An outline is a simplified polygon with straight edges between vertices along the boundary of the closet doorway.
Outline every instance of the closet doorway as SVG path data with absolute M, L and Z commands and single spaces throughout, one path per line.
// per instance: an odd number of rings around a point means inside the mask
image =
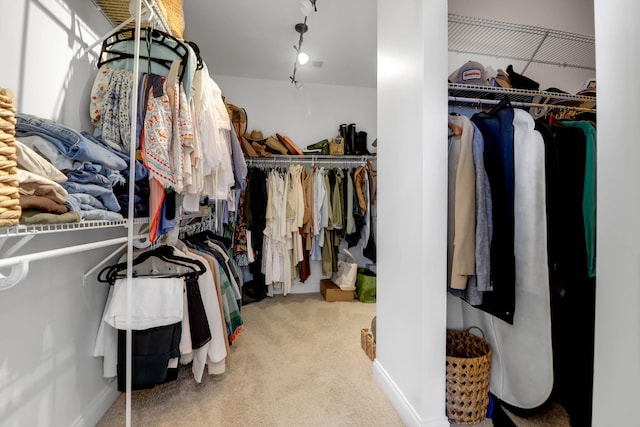
M 588 107 L 590 115 L 575 115 L 577 110 L 557 110 L 551 115 L 526 103 L 550 102 L 548 97 L 519 98 L 528 90 L 579 95 L 595 96 L 595 53 L 594 16 L 592 4 L 587 7 L 580 1 L 566 2 L 559 6 L 550 2 L 525 3 L 519 2 L 506 4 L 496 1 L 477 5 L 458 0 L 449 0 L 449 40 L 450 112 L 469 116 L 490 111 L 499 101 L 457 102 L 462 97 L 503 99 L 503 91 L 516 108 L 524 109 L 537 119 L 557 120 L 553 126 L 565 119 L 590 120 L 589 131 L 593 133 L 593 162 L 586 165 L 595 172 L 595 100 L 550 101 L 560 104 Z M 524 346 L 515 346 L 524 352 L 510 351 L 508 342 L 514 342 L 513 336 L 530 333 L 530 340 L 541 339 L 535 347 L 540 351 L 537 360 L 546 359 L 546 369 L 538 369 L 537 376 L 548 375 L 544 385 L 540 381 L 540 396 L 525 403 L 524 393 L 499 387 L 497 381 L 492 387 L 498 397 L 517 408 L 527 410 L 550 403 L 562 405 L 576 425 L 588 425 L 591 420 L 595 315 L 595 218 L 590 230 L 586 219 L 583 227 L 581 211 L 576 211 L 580 222 L 582 251 L 587 247 L 584 259 L 585 275 L 563 273 L 555 262 L 555 243 L 558 239 L 554 226 L 557 217 L 553 213 L 553 187 L 547 186 L 546 203 L 548 234 L 538 244 L 545 247 L 544 268 L 548 268 L 549 283 L 543 283 L 536 304 L 547 300 L 549 306 L 532 314 L 527 308 L 524 293 L 519 296 L 517 288 L 526 281 L 516 273 L 515 319 L 510 323 L 481 312 L 491 311 L 485 303 L 481 311 L 448 294 L 447 326 L 458 330 L 479 323 L 483 324 L 497 353 L 504 355 L 495 358 L 491 373 L 504 384 L 509 382 L 517 362 L 504 360 L 519 358 L 524 368 L 528 355 Z M 502 85 L 496 79 L 497 94 L 488 94 L 481 91 L 457 91 L 465 83 L 463 75 L 467 61 L 475 61 L 482 69 L 486 76 L 512 76 L 514 85 Z M 521 325 L 547 319 L 538 331 Z M 576 330 L 575 320 L 582 327 L 578 336 L 567 335 L 568 330 Z M 582 355 L 576 364 L 569 362 L 577 350 Z M 591 249 L 593 254 L 591 272 L 587 255 Z M 590 187 L 595 197 L 595 173 Z M 545 140 L 547 155 L 552 146 Z M 518 266 L 518 250 L 516 241 L 516 270 Z M 589 209 L 596 210 L 594 197 Z M 547 241 L 549 246 L 549 265 L 546 254 Z M 584 183 L 579 194 L 582 201 Z M 554 182 L 550 176 L 546 183 Z M 570 249 L 579 253 L 579 248 Z

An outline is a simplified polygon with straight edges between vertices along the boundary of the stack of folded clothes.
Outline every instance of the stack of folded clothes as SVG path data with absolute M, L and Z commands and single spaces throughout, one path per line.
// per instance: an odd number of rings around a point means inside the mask
M 141 161 L 135 159 L 134 202 L 134 218 L 149 216 L 149 207 L 148 202 L 150 189 L 149 188 L 148 171 Z M 128 183 L 130 172 L 130 160 L 129 155 L 113 149 L 99 138 L 83 131 L 81 134 L 92 141 L 103 146 L 117 156 L 126 162 L 127 168 L 121 172 L 124 180 L 113 186 L 113 191 L 121 207 L 120 213 L 125 217 L 128 217 L 129 195 L 129 190 Z
M 112 151 L 83 134 L 56 122 L 25 114 L 17 113 L 16 118 L 16 138 L 21 148 L 23 155 L 19 165 L 23 170 L 19 175 L 21 194 L 21 204 L 24 209 L 38 213 L 34 221 L 30 212 L 21 222 L 70 222 L 81 220 L 122 220 L 121 207 L 113 190 L 114 185 L 125 183 L 121 171 L 128 169 L 128 163 Z M 43 196 L 44 192 L 55 205 L 30 196 Z M 66 215 L 63 221 L 61 217 L 51 217 L 55 215 Z M 33 188 L 45 185 L 45 190 Z M 57 205 L 63 204 L 67 211 Z

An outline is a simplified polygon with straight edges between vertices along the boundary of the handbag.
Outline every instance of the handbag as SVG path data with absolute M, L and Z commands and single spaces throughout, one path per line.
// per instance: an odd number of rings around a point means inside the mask
M 357 262 L 351 253 L 346 249 L 342 249 L 342 253 L 338 255 L 337 267 L 337 271 L 332 274 L 331 281 L 342 290 L 347 291 L 352 291 L 356 289 L 355 285 L 357 276 L 358 266 Z
M 356 291 L 357 297 L 360 302 L 367 303 L 375 303 L 377 291 L 376 290 L 376 274 L 372 271 L 368 269 L 363 268 L 359 268 L 357 273 L 356 284 Z
M 344 139 L 339 137 L 336 137 L 331 140 L 329 144 L 329 154 L 332 155 L 344 155 Z

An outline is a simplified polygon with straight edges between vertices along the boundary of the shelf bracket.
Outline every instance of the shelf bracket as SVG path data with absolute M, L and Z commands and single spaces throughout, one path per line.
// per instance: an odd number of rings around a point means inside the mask
M 543 36 L 539 44 L 533 53 L 521 72 L 523 74 L 525 73 L 529 65 L 531 64 L 549 35 L 549 31 L 547 31 Z
M 29 260 L 21 260 L 16 264 L 11 267 L 11 273 L 7 276 L 0 274 L 0 290 L 6 290 L 11 288 L 20 282 L 25 279 L 29 271 Z
M 27 243 L 35 237 L 35 234 L 29 234 L 28 235 L 24 235 L 21 239 L 16 242 L 3 254 L 3 258 L 6 258 L 11 256 L 17 252 L 20 249 Z M 1 243 L 4 244 L 4 241 Z M 1 244 L 0 247 L 2 246 Z

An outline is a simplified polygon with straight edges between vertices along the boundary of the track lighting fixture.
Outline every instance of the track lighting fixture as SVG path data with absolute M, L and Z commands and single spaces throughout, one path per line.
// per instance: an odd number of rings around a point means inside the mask
M 300 10 L 303 16 L 308 16 L 311 12 L 312 10 L 316 12 L 317 12 L 316 4 L 316 0 L 303 0 L 301 1 L 300 2 Z
M 302 51 L 303 36 L 308 30 L 307 21 L 308 15 L 312 10 L 317 12 L 316 4 L 316 0 L 304 0 L 300 2 L 300 9 L 304 17 L 304 21 L 295 25 L 294 28 L 299 35 L 298 44 L 293 46 L 293 47 L 296 52 L 296 59 L 294 62 L 293 74 L 290 76 L 290 80 L 299 90 L 303 84 L 297 81 L 296 78 L 297 68 L 298 64 L 303 65 L 307 63 L 310 58 L 308 54 Z

